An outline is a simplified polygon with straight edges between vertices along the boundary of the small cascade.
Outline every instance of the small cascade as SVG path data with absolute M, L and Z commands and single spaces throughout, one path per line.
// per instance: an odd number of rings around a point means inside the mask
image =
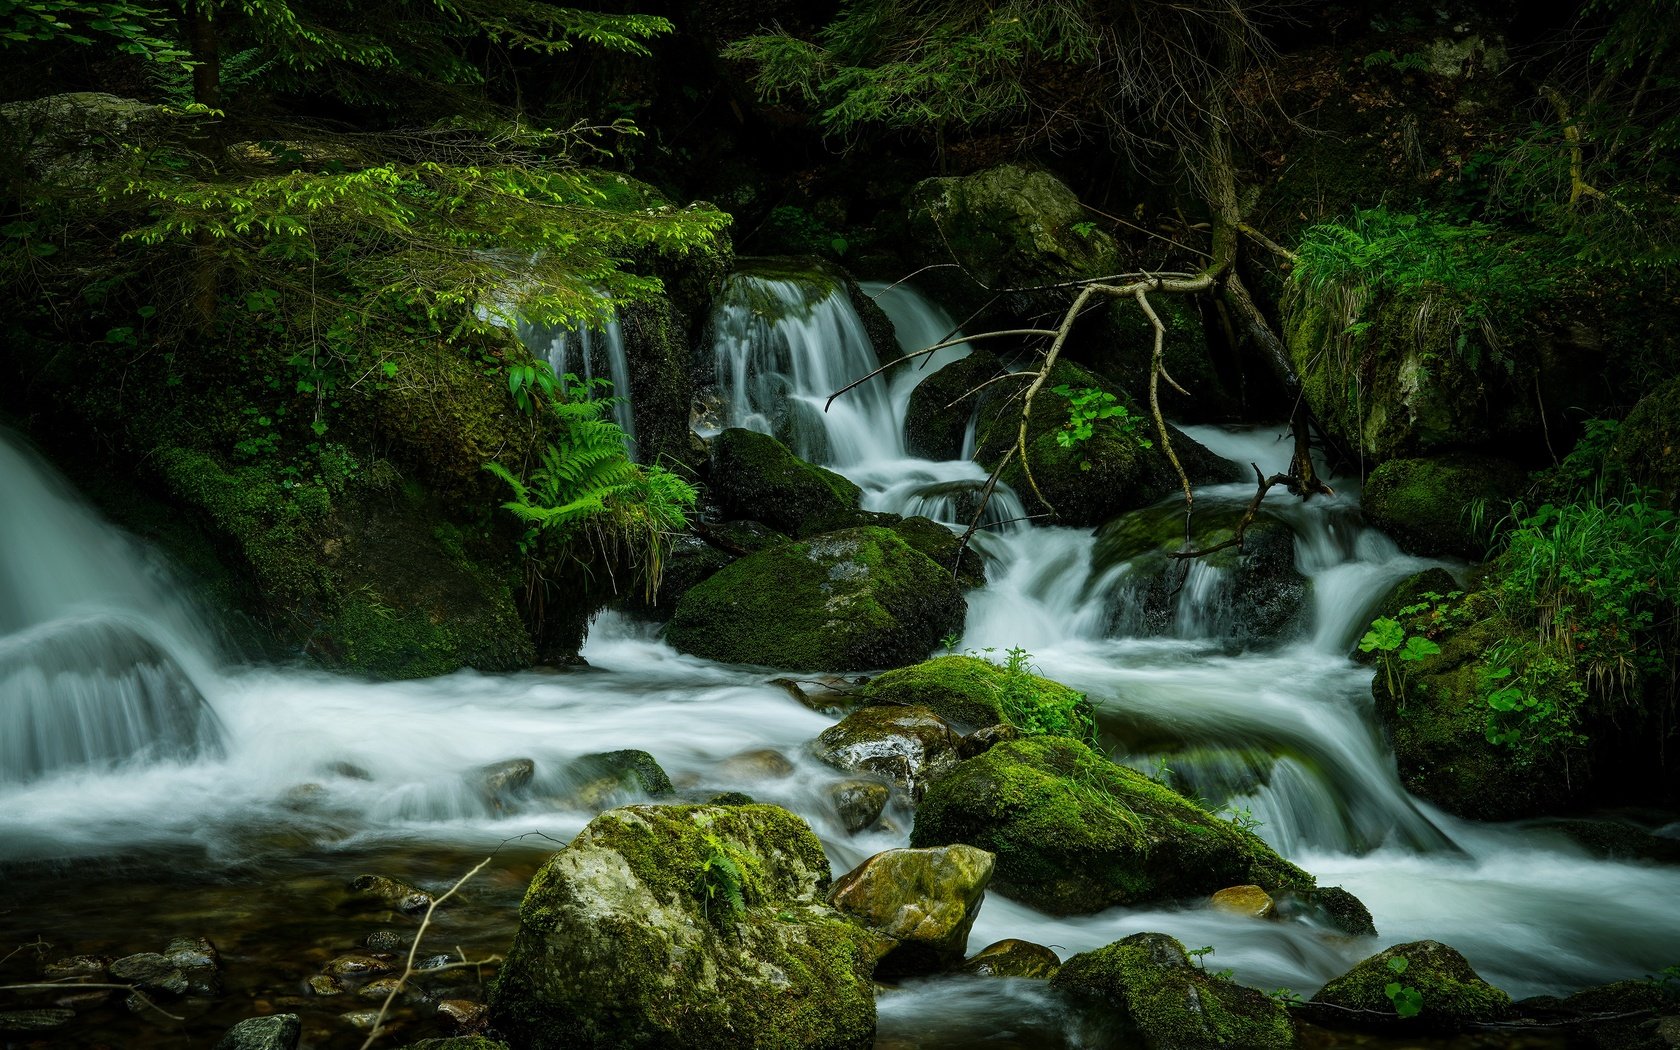
M 135 760 L 185 759 L 221 751 L 221 728 L 195 682 L 208 676 L 209 631 L 155 561 L 148 561 L 137 546 L 101 522 L 37 461 L 0 432 L 0 488 L 8 494 L 0 518 L 0 782 L 28 780 L 67 769 Z
M 574 375 L 591 385 L 598 379 L 611 383 L 609 394 L 615 398 L 614 419 L 626 435 L 632 459 L 636 452 L 636 431 L 634 422 L 630 373 L 622 329 L 617 317 L 613 316 L 600 326 L 537 325 L 521 319 L 516 332 L 521 342 L 533 355 L 545 360 L 559 377 Z

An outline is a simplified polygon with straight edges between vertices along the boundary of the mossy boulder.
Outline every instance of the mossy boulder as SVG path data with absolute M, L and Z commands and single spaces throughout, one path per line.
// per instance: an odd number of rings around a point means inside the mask
M 966 952 L 967 940 L 993 872 L 995 857 L 984 851 L 960 844 L 932 849 L 892 849 L 874 855 L 835 882 L 828 899 L 836 909 L 882 937 L 887 946 L 875 972 L 885 977 L 939 972 L 961 962 Z
M 1410 1030 L 1447 1032 L 1460 1030 L 1471 1025 L 1505 1019 L 1512 1009 L 1509 995 L 1484 981 L 1458 951 L 1436 941 L 1417 941 L 1393 946 L 1359 963 L 1353 969 L 1326 984 L 1309 1002 L 1330 1008 L 1311 1010 L 1314 1020 L 1341 1026 L 1403 1026 Z M 1415 990 L 1421 999 L 1421 1010 L 1413 1018 L 1400 1017 L 1386 989 L 1393 983 Z
M 1083 1000 L 1116 1010 L 1122 1025 L 1148 1050 L 1283 1050 L 1296 1046 L 1296 1031 L 1286 1008 L 1266 995 L 1217 976 L 1192 963 L 1182 943 L 1165 934 L 1139 933 L 1067 960 L 1052 979 L 1052 986 Z
M 516 1045 L 534 1050 L 652 1046 L 705 1050 L 751 1046 L 784 1050 L 865 1050 L 874 1042 L 875 1010 L 870 975 L 875 959 L 873 937 L 824 903 L 832 879 L 821 844 L 803 820 L 775 806 L 635 806 L 602 813 L 537 872 L 520 907 L 520 927 L 488 1000 L 493 1024 Z
M 1065 735 L 1073 735 L 1091 728 L 1092 708 L 1083 694 L 1024 669 L 1014 674 L 987 660 L 966 655 L 946 655 L 887 672 L 870 681 L 859 693 L 870 704 L 926 707 L 957 728 L 967 731 L 1008 722 L 1013 718 L 1038 725 L 1060 720 Z
M 927 783 L 952 769 L 957 764 L 959 739 L 953 728 L 926 707 L 876 706 L 860 708 L 823 732 L 812 746 L 817 758 L 843 771 L 873 774 L 889 780 L 918 797 Z
M 634 798 L 657 798 L 671 795 L 675 788 L 665 771 L 650 753 L 638 749 L 624 749 L 610 752 L 585 754 L 572 761 L 562 773 L 567 787 L 559 801 L 569 809 L 601 810 Z
M 957 459 L 962 455 L 965 435 L 971 420 L 996 399 L 1006 395 L 1003 384 L 982 385 L 1008 371 L 1003 362 L 994 354 L 979 350 L 942 367 L 925 378 L 912 390 L 905 418 L 905 442 L 907 451 L 916 456 L 937 461 Z
M 987 288 L 1017 288 L 1073 278 L 1094 277 L 1115 272 L 1119 257 L 1115 242 L 1080 204 L 1076 194 L 1049 171 L 1006 163 L 968 176 L 927 179 L 913 187 L 907 197 L 909 233 L 924 246 L 943 246 L 969 278 L 932 270 L 924 277 L 941 300 L 962 305 L 965 310 L 983 305 L 994 296 Z M 1006 309 L 1022 314 L 1055 302 L 1055 297 L 1015 291 L 1002 296 Z
M 1637 403 L 1617 431 L 1606 464 L 1610 471 L 1640 486 L 1666 497 L 1672 507 L 1680 498 L 1680 378 L 1673 378 L 1663 383 Z
M 792 535 L 808 535 L 853 524 L 860 504 L 861 489 L 840 475 L 798 458 L 772 436 L 733 427 L 712 438 L 710 449 L 710 493 L 728 517 L 759 521 Z
M 1263 512 L 1246 529 L 1241 547 L 1229 547 L 1187 563 L 1171 556 L 1185 547 L 1183 502 L 1172 500 L 1119 516 L 1099 528 L 1093 559 L 1100 570 L 1127 563 L 1125 576 L 1111 592 L 1111 628 L 1133 636 L 1188 635 L 1217 638 L 1242 645 L 1286 642 L 1309 615 L 1312 582 L 1296 567 L 1293 532 L 1286 523 Z M 1233 505 L 1198 506 L 1191 545 L 1209 549 L 1232 539 L 1244 511 Z M 1182 623 L 1178 608 L 1186 592 L 1193 603 L 1191 620 Z
M 1509 460 L 1469 453 L 1451 453 L 1423 458 L 1390 460 L 1377 467 L 1366 480 L 1362 504 L 1367 520 L 1395 538 L 1408 552 L 1424 555 L 1451 555 L 1478 561 L 1487 555 L 1491 525 L 1504 516 L 1512 502 L 1520 497 L 1527 484 L 1526 472 Z M 1484 522 L 1479 528 L 1474 519 L 1479 501 Z
M 984 586 L 986 582 L 985 561 L 971 546 L 963 546 L 957 534 L 947 527 L 924 516 L 897 517 L 891 516 L 881 524 L 895 533 L 910 546 L 947 570 L 960 587 L 966 590 Z
M 1150 296 L 1151 307 L 1167 329 L 1163 339 L 1163 364 L 1168 375 L 1190 393 L 1182 394 L 1164 380 L 1158 383 L 1158 398 L 1165 417 L 1185 422 L 1211 422 L 1241 418 L 1243 409 L 1235 361 L 1217 360 L 1207 338 L 1198 297 L 1161 294 Z M 1076 328 L 1069 345 L 1074 360 L 1146 403 L 1154 350 L 1155 328 L 1133 298 L 1106 301 L 1095 324 Z
M 997 854 L 996 887 L 1006 895 L 1054 915 L 1089 914 L 1117 905 L 1134 905 L 1207 894 L 1233 884 L 1252 883 L 1274 891 L 1314 888 L 1312 876 L 1288 863 L 1250 832 L 1218 818 L 1177 793 L 1066 738 L 1040 737 L 1004 742 L 965 762 L 929 787 L 917 812 L 910 844 L 921 847 L 963 842 Z
M 691 589 L 678 604 L 666 636 L 679 650 L 714 660 L 816 670 L 862 670 L 905 665 L 923 658 L 944 638 L 961 629 L 967 606 L 949 571 L 912 548 L 890 530 L 871 526 L 835 532 L 759 552 L 736 562 Z
M 1150 505 L 1180 488 L 1179 478 L 1158 443 L 1147 408 L 1086 369 L 1059 362 L 1034 402 L 1027 435 L 1028 474 L 1018 454 L 1010 458 L 1001 475 L 1031 513 L 1054 512 L 1057 523 L 1078 526 L 1095 526 L 1125 512 Z M 977 461 L 993 469 L 1017 446 L 1021 406 L 1018 400 L 998 400 L 988 407 L 979 423 Z M 1071 396 L 1055 392 L 1057 387 L 1105 392 L 1131 413 L 1126 421 L 1098 420 L 1090 438 L 1067 447 L 1059 441 L 1073 411 Z M 1233 466 L 1169 425 L 1173 447 L 1190 480 L 1196 484 L 1230 480 L 1237 476 Z

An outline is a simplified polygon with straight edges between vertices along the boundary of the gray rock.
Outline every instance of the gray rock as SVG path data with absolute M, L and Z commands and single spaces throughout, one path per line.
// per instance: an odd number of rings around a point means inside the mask
M 379 874 L 361 874 L 350 880 L 349 889 L 356 899 L 372 902 L 409 914 L 425 911 L 433 902 L 433 894 L 402 882 Z
M 530 785 L 535 773 L 534 762 L 528 758 L 515 758 L 483 766 L 475 771 L 469 778 L 492 807 L 498 810 L 507 808 L 514 799 Z
M 890 797 L 890 787 L 878 781 L 855 779 L 835 784 L 830 790 L 830 797 L 845 829 L 849 833 L 854 834 L 871 826 L 879 819 Z
M 249 1018 L 234 1025 L 215 1046 L 214 1050 L 296 1050 L 301 1032 L 301 1021 L 297 1014 L 278 1014 L 264 1017 Z
M 927 707 L 868 707 L 860 709 L 822 733 L 815 744 L 815 754 L 823 761 L 842 770 L 883 776 L 918 797 L 924 785 L 955 766 L 959 759 L 957 734 Z
M 177 996 L 186 994 L 191 988 L 192 983 L 180 967 L 160 953 L 140 953 L 119 959 L 111 964 L 110 973 L 116 980 L 134 985 L 145 992 Z

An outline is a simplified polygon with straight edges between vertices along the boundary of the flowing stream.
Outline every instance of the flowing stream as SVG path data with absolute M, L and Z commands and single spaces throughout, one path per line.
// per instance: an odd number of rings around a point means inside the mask
M 767 669 L 724 666 L 675 653 L 651 626 L 608 612 L 590 633 L 586 669 L 378 684 L 296 668 L 234 662 L 168 569 L 101 521 L 14 438 L 0 433 L 0 907 L 0 955 L 39 936 L 58 955 L 155 951 L 177 934 L 210 936 L 225 957 L 231 994 L 177 1024 L 96 1007 L 86 1023 L 115 1044 L 201 1045 L 260 1001 L 305 1013 L 313 1046 L 357 1046 L 363 1037 L 337 1015 L 366 1005 L 301 998 L 308 974 L 380 925 L 413 923 L 355 909 L 342 887 L 356 873 L 375 870 L 439 890 L 493 849 L 499 859 L 439 920 L 436 947 L 477 957 L 506 948 L 522 886 L 542 858 L 592 817 L 567 801 L 567 762 L 585 753 L 637 747 L 653 753 L 683 791 L 739 790 L 803 814 L 826 843 L 837 873 L 907 838 L 913 814 L 895 807 L 880 830 L 847 837 L 826 796 L 840 774 L 808 757 L 805 745 L 834 720 L 795 701 Z M 1092 696 L 1116 757 L 1151 772 L 1161 762 L 1212 804 L 1259 822 L 1256 832 L 1327 885 L 1342 884 L 1368 904 L 1382 936 L 1359 941 L 1302 921 L 1257 922 L 1215 912 L 1198 902 L 1053 919 L 992 893 L 973 930 L 971 949 L 1008 936 L 1052 944 L 1064 957 L 1146 929 L 1215 948 L 1209 964 L 1259 988 L 1307 994 L 1384 945 L 1428 937 L 1461 949 L 1484 976 L 1518 997 L 1645 975 L 1680 960 L 1676 869 L 1594 859 L 1540 827 L 1468 824 L 1406 795 L 1373 718 L 1369 671 L 1347 656 L 1387 587 L 1426 566 L 1362 523 L 1355 484 L 1340 478 L 1338 496 L 1303 505 L 1281 496 L 1266 506 L 1294 532 L 1296 565 L 1311 581 L 1310 607 L 1293 634 L 1262 644 L 1235 644 L 1212 611 L 1231 582 L 1206 565 L 1185 582 L 1166 633 L 1116 637 L 1114 611 L 1135 565 L 1104 565 L 1089 531 L 1026 525 L 1011 494 L 1001 491 L 984 545 L 991 585 L 973 594 L 962 649 L 1028 648 L 1039 670 Z M 929 462 L 905 454 L 902 425 L 911 388 L 936 367 L 901 366 L 821 410 L 829 394 L 877 365 L 861 323 L 840 291 L 787 280 L 737 276 L 716 309 L 716 374 L 727 424 L 783 433 L 803 452 L 856 480 L 870 509 L 926 514 L 955 525 L 952 488 L 979 484 L 985 472 L 969 461 Z M 940 977 L 881 993 L 881 1047 L 1086 1046 L 1078 1020 L 1042 984 Z M 949 333 L 950 319 L 906 287 L 870 286 L 909 350 Z M 1287 452 L 1275 429 L 1185 431 L 1233 462 L 1280 466 Z M 532 787 L 513 801 L 486 793 L 478 769 L 517 756 L 535 762 Z M 1201 492 L 1199 505 L 1246 502 L 1253 489 L 1235 484 Z M 750 757 L 765 748 L 792 760 L 788 775 Z M 73 1025 L 77 1046 L 98 1041 Z

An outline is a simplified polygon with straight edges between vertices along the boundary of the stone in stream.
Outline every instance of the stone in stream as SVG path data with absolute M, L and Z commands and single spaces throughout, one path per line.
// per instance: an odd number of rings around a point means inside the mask
M 1059 715 L 1074 732 L 1090 728 L 1091 706 L 1082 693 L 1023 668 L 1014 673 L 988 660 L 966 655 L 945 655 L 884 673 L 871 680 L 858 694 L 872 704 L 926 707 L 954 726 L 969 730 L 1006 723 L 1011 717 L 1044 720 Z
M 1459 952 L 1439 942 L 1425 940 L 1396 945 L 1358 963 L 1351 970 L 1326 984 L 1310 1001 L 1308 1008 L 1314 1022 L 1341 1026 L 1374 1027 L 1403 1026 L 1410 1031 L 1457 1032 L 1476 1024 L 1503 1020 L 1511 1014 L 1510 996 L 1482 979 Z M 1414 991 L 1420 1008 L 1414 1017 L 1401 1017 L 1388 990 L 1393 983 Z
M 263 1017 L 248 1018 L 232 1026 L 215 1046 L 214 1050 L 296 1050 L 301 1033 L 301 1021 L 297 1014 L 277 1014 Z
M 1253 885 L 1242 885 L 1221 889 L 1210 896 L 1209 903 L 1214 910 L 1230 914 L 1259 919 L 1267 919 L 1274 915 L 1276 908 L 1274 900 L 1263 888 Z
M 0 1032 L 13 1033 L 21 1035 L 50 1031 L 64 1026 L 75 1018 L 74 1010 L 49 1008 L 44 1009 L 9 1011 L 0 1011 Z
M 737 428 L 723 430 L 709 442 L 711 494 L 728 517 L 757 520 L 791 535 L 808 535 L 856 523 L 862 490 L 839 474 L 796 457 L 785 445 L 768 435 Z
M 69 978 L 105 977 L 112 960 L 106 957 L 80 955 L 60 959 L 46 965 L 43 969 L 43 976 L 48 980 L 57 980 Z
M 814 745 L 815 756 L 834 767 L 851 772 L 874 774 L 888 779 L 918 797 L 924 785 L 957 765 L 957 736 L 950 726 L 925 707 L 864 707 L 823 732 Z
M 491 807 L 497 810 L 507 809 L 519 794 L 529 787 L 535 772 L 534 762 L 528 758 L 516 758 L 481 766 L 469 776 L 469 782 L 473 784 Z
M 483 1004 L 472 1000 L 460 999 L 449 999 L 438 1002 L 437 1014 L 458 1029 L 472 1031 L 482 1028 L 488 1021 L 488 1008 Z
M 981 728 L 961 738 L 958 743 L 959 756 L 964 759 L 972 758 L 984 753 L 996 744 L 1021 738 L 1024 734 L 1014 726 L 1006 724 L 998 724 Z
M 718 765 L 717 772 L 720 777 L 729 780 L 747 779 L 754 780 L 781 779 L 791 775 L 795 769 L 793 763 L 780 753 L 772 749 L 758 749 L 740 753 L 725 759 Z
M 184 995 L 192 989 L 192 982 L 177 964 L 159 953 L 140 953 L 115 960 L 110 966 L 110 975 L 117 981 L 133 985 L 144 992 L 176 996 Z
M 885 784 L 875 780 L 853 779 L 838 783 L 829 790 L 830 798 L 845 830 L 851 835 L 872 826 L 880 817 L 890 797 L 890 788 Z
M 408 914 L 423 912 L 433 903 L 433 894 L 402 882 L 379 874 L 360 874 L 350 881 L 349 888 L 354 898 L 377 903 Z
M 827 898 L 840 911 L 887 939 L 889 946 L 877 963 L 876 976 L 892 977 L 939 972 L 961 962 L 966 951 L 968 934 L 977 916 L 995 864 L 994 855 L 969 846 L 955 845 L 934 849 L 891 849 L 870 857 L 835 883 Z
M 1047 979 L 1053 976 L 1062 963 L 1053 949 L 1036 943 L 1017 939 L 1006 939 L 987 946 L 958 966 L 958 972 L 969 975 L 1008 978 Z
M 965 843 L 997 854 L 996 888 L 1016 900 L 1055 915 L 1090 914 L 1115 905 L 1136 905 L 1209 893 L 1234 884 L 1253 883 L 1273 891 L 1314 889 L 1314 878 L 1283 859 L 1254 834 L 1220 818 L 1135 770 L 1115 763 L 1069 738 L 1033 737 L 999 744 L 932 782 L 917 811 L 910 845 L 920 847 Z
M 669 777 L 650 753 L 636 749 L 626 749 L 610 752 L 585 754 L 574 760 L 564 772 L 572 786 L 559 801 L 566 809 L 599 810 L 634 796 L 658 797 L 672 794 L 674 788 Z
M 306 983 L 312 995 L 319 997 L 330 997 L 344 994 L 345 989 L 339 979 L 329 974 L 318 974 L 310 977 Z
M 364 1031 L 370 1030 L 379 1022 L 380 1016 L 378 1011 L 372 1010 L 346 1012 L 338 1016 L 340 1021 L 356 1029 Z
M 373 955 L 358 953 L 351 953 L 334 958 L 323 966 L 323 972 L 332 976 L 343 978 L 360 978 L 378 976 L 393 972 L 397 967 L 393 961 Z
M 831 908 L 823 899 L 832 879 L 821 843 L 800 818 L 775 806 L 640 805 L 603 812 L 534 876 L 520 909 L 520 926 L 489 1000 L 493 1026 L 523 1050 L 657 1046 L 680 1050 L 741 1046 L 867 1050 L 874 1037 L 874 937 Z
M 1051 980 L 1052 986 L 1079 999 L 1108 1007 L 1146 1050 L 1286 1050 L 1296 1045 L 1296 1029 L 1286 1009 L 1267 995 L 1209 973 L 1192 962 L 1181 942 L 1161 933 L 1140 933 L 1069 959 Z
M 364 946 L 376 952 L 390 953 L 395 952 L 406 946 L 407 942 L 401 935 L 389 930 L 378 930 L 369 934 L 363 941 Z
M 425 1003 L 430 1001 L 430 997 L 412 984 L 400 984 L 398 977 L 382 977 L 369 982 L 361 987 L 357 992 L 358 997 L 376 1001 L 383 1001 L 395 991 L 396 997 L 393 1002 Z

